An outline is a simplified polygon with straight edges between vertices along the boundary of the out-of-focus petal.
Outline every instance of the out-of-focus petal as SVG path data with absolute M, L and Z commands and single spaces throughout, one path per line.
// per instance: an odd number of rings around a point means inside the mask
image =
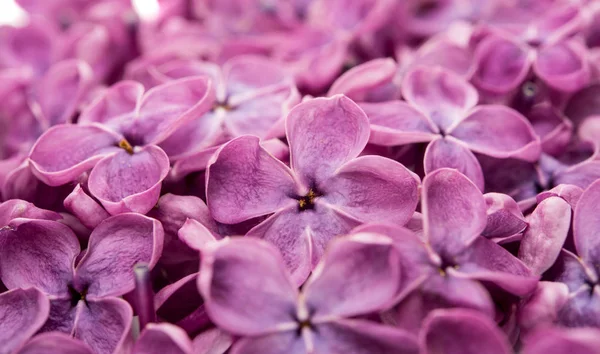
M 355 67 L 341 75 L 332 85 L 326 96 L 332 96 L 338 94 L 343 94 L 356 102 L 368 102 L 370 97 L 373 93 L 373 91 L 386 89 L 391 84 L 396 74 L 397 69 L 397 65 L 393 59 L 375 59 Z M 392 96 L 387 99 L 397 98 Z
M 600 241 L 597 236 L 600 231 L 600 216 L 597 210 L 597 206 L 600 196 L 600 182 L 595 182 L 583 193 L 576 207 L 573 222 L 573 229 L 575 245 L 579 256 L 585 261 L 591 264 L 597 264 L 600 260 Z
M 558 316 L 558 312 L 567 300 L 569 293 L 569 289 L 564 283 L 545 281 L 540 281 L 534 293 L 524 302 L 519 311 L 519 324 L 524 331 L 528 331 L 540 326 L 553 325 L 556 321 Z
M 178 327 L 168 323 L 163 323 L 157 324 L 149 323 L 141 334 L 134 346 L 131 354 L 161 354 L 165 353 L 174 354 L 190 354 L 193 352 L 192 343 L 185 332 Z
M 302 336 L 297 335 L 295 331 L 291 331 L 280 332 L 276 332 L 259 336 L 246 337 L 235 342 L 231 350 L 231 354 L 252 354 L 256 353 L 267 354 L 278 354 L 282 353 L 291 354 L 303 354 L 307 353 L 307 350 L 305 342 Z
M 457 143 L 455 139 L 449 138 L 440 138 L 432 141 L 426 148 L 424 158 L 424 165 L 425 173 L 430 173 L 441 168 L 452 168 L 457 170 L 466 176 L 482 191 L 484 190 L 484 178 L 482 169 L 475 155 L 467 148 L 461 144 Z
M 233 342 L 233 337 L 229 334 L 217 328 L 212 328 L 201 333 L 194 338 L 193 343 L 193 349 L 194 354 L 222 354 L 226 352 L 231 346 Z
M 590 80 L 591 76 L 588 62 L 583 53 L 587 51 L 586 47 L 575 40 L 570 41 L 565 41 L 540 48 L 535 62 L 533 67 L 537 75 L 546 83 L 553 88 L 565 92 L 573 92 L 585 86 Z
M 558 328 L 546 328 L 538 331 L 527 337 L 524 343 L 523 354 L 530 354 L 563 353 L 594 354 L 600 352 L 600 341 L 599 337 L 600 333 L 597 329 L 589 328 L 568 329 Z
M 53 354 L 57 353 L 68 354 L 92 354 L 94 353 L 90 347 L 81 341 L 74 338 L 68 334 L 59 332 L 52 332 L 48 333 L 43 333 L 38 335 L 32 339 L 15 354 Z

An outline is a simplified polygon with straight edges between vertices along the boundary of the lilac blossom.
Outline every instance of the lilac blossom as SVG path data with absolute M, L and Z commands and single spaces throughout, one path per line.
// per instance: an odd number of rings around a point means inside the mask
M 326 255 L 300 293 L 285 267 L 280 254 L 274 246 L 264 241 L 250 238 L 232 239 L 214 244 L 204 250 L 198 285 L 205 300 L 207 310 L 212 320 L 222 329 L 242 337 L 232 346 L 232 353 L 289 353 L 340 352 L 351 350 L 356 353 L 418 353 L 416 339 L 406 332 L 354 317 L 383 309 L 389 304 L 399 284 L 398 256 L 389 238 L 377 234 L 364 233 L 339 239 L 331 243 Z M 239 300 L 246 299 L 246 303 Z
M 21 289 L 17 288 L 0 294 L 0 318 L 2 321 L 0 324 L 0 342 L 2 345 L 0 348 L 0 353 L 5 354 L 9 354 L 21 346 L 41 328 L 48 318 L 50 307 L 49 301 L 45 294 L 35 288 Z
M 416 207 L 418 178 L 399 163 L 379 156 L 357 157 L 366 145 L 369 135 L 369 124 L 364 112 L 351 100 L 343 96 L 335 96 L 329 99 L 319 98 L 305 102 L 295 107 L 286 118 L 286 132 L 290 150 L 291 168 L 278 161 L 260 146 L 258 137 L 244 136 L 234 139 L 222 147 L 215 156 L 207 171 L 207 203 L 212 216 L 219 222 L 233 224 L 264 215 L 272 215 L 248 232 L 247 236 L 265 239 L 275 244 L 281 251 L 295 282 L 302 283 L 319 260 L 329 240 L 366 221 L 385 220 L 401 225 L 408 221 Z
M 87 250 L 81 254 L 79 242 L 71 229 L 56 221 L 17 218 L 12 220 L 0 233 L 0 262 L 2 282 L 10 289 L 33 286 L 45 293 L 50 301 L 50 314 L 41 331 L 58 331 L 68 333 L 82 340 L 99 353 L 112 353 L 120 348 L 126 348 L 130 340 L 129 334 L 133 313 L 128 303 L 118 297 L 134 289 L 133 265 L 139 262 L 146 262 L 151 268 L 157 262 L 161 252 L 163 240 L 163 229 L 157 221 L 138 214 L 122 214 L 105 220 L 96 227 L 90 236 Z

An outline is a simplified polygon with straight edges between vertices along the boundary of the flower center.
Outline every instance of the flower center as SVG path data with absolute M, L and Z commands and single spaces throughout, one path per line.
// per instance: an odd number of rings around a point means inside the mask
M 228 100 L 225 100 L 221 102 L 215 102 L 215 103 L 212 110 L 215 111 L 220 110 L 229 111 L 233 110 L 233 106 L 230 105 L 227 101 Z
M 309 210 L 315 209 L 314 208 L 314 202 L 317 197 L 321 196 L 321 194 L 311 188 L 307 194 L 308 195 L 298 198 L 298 206 L 300 211 Z
M 441 257 L 441 263 L 439 266 L 439 273 L 442 277 L 447 275 L 447 270 L 450 268 L 455 269 L 459 269 L 459 265 L 452 259 L 448 257 Z
M 88 288 L 87 286 L 82 289 L 84 290 L 79 291 L 72 286 L 70 285 L 69 284 L 68 289 L 69 293 L 71 297 L 71 304 L 73 307 L 76 306 L 79 301 L 84 301 L 87 305 L 87 302 L 86 297 L 88 292 Z
M 119 148 L 121 148 L 131 155 L 134 153 L 132 145 L 126 139 L 122 139 L 118 144 Z

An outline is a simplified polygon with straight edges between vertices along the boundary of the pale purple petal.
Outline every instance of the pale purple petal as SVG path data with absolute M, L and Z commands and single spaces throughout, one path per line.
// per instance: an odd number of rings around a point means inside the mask
M 139 83 L 132 81 L 121 81 L 107 89 L 83 110 L 78 120 L 79 123 L 100 123 L 119 132 L 126 124 L 130 124 L 134 117 L 137 108 L 141 101 L 144 91 L 144 87 Z
M 423 332 L 420 338 L 421 354 L 428 354 L 440 353 L 449 354 L 477 354 L 481 353 L 498 354 L 512 354 L 511 346 L 506 337 L 492 320 L 485 316 L 472 310 L 456 309 L 451 310 L 438 310 L 430 314 L 423 325 Z
M 92 168 L 98 161 L 107 156 L 119 151 L 118 144 L 121 139 L 120 136 L 100 126 L 92 125 L 83 126 L 75 125 L 58 125 L 47 130 L 38 140 L 31 150 L 30 156 L 32 169 L 35 175 L 46 184 L 53 186 L 61 185 L 76 179 L 84 172 Z
M 93 354 L 92 350 L 89 346 L 67 334 L 58 332 L 54 332 L 50 333 L 45 333 L 37 335 L 36 337 L 32 339 L 15 354 L 53 354 L 57 353 L 66 354 Z
M 486 227 L 481 235 L 490 239 L 502 239 L 519 234 L 527 228 L 527 223 L 518 205 L 514 199 L 507 195 L 499 193 L 486 193 L 484 196 L 487 206 L 487 222 Z
M 457 143 L 455 139 L 449 138 L 440 138 L 432 141 L 426 148 L 423 162 L 425 173 L 430 173 L 441 168 L 451 168 L 455 169 L 466 176 L 482 191 L 484 190 L 484 178 L 482 169 L 477 159 L 473 153 L 461 144 Z
M 106 210 L 112 215 L 127 212 L 147 213 L 158 201 L 162 182 L 168 174 L 169 162 L 167 155 L 160 148 L 153 145 L 149 145 L 131 154 L 125 150 L 121 150 L 111 156 L 109 156 L 98 162 L 90 174 L 88 181 L 89 192 L 100 201 Z
M 567 327 L 600 327 L 600 291 L 597 286 L 593 287 L 585 286 L 573 293 L 569 294 L 569 299 L 560 310 L 558 318 L 558 323 Z
M 44 323 L 48 317 L 50 305 L 47 296 L 35 288 L 29 288 L 25 289 L 15 289 L 0 294 L 0 317 L 2 321 L 0 324 L 0 342 L 2 345 L 0 349 L 0 353 L 7 354 L 11 353 L 36 333 Z
M 307 350 L 305 342 L 302 337 L 296 334 L 295 331 L 287 331 L 283 332 L 276 332 L 259 336 L 246 337 L 235 342 L 230 352 L 232 354 L 253 354 L 257 353 L 266 354 L 279 354 L 283 353 L 290 354 L 303 354 L 307 353 Z
M 210 243 L 217 242 L 217 237 L 205 226 L 200 222 L 193 219 L 188 219 L 180 229 L 179 228 L 178 235 L 179 239 L 192 249 L 199 251 Z
M 198 279 L 198 286 L 205 301 L 205 306 L 212 320 L 221 328 L 234 334 L 249 335 L 256 335 L 273 331 L 283 325 L 293 324 L 296 306 L 297 291 L 288 274 L 276 248 L 266 242 L 249 238 L 239 238 L 215 244 L 212 248 L 203 251 L 201 269 Z
M 578 254 L 583 260 L 592 264 L 596 264 L 600 259 L 600 240 L 597 236 L 600 231 L 600 215 L 597 211 L 597 204 L 600 199 L 600 182 L 595 182 L 583 193 L 576 207 L 573 222 L 573 234 L 576 248 Z
M 546 101 L 533 107 L 527 116 L 535 132 L 541 139 L 542 149 L 544 152 L 553 156 L 558 156 L 564 152 L 570 141 L 573 129 L 573 125 L 569 119 L 559 110 Z
M 519 324 L 524 331 L 531 330 L 539 326 L 551 325 L 556 322 L 559 311 L 567 300 L 569 295 L 569 290 L 565 283 L 545 281 L 540 281 L 534 293 L 524 302 L 519 311 Z
M 600 179 L 600 160 L 587 160 L 583 162 L 559 171 L 554 175 L 554 182 L 556 185 L 563 184 L 570 184 L 585 189 L 598 179 Z
M 588 354 L 594 354 L 600 352 L 600 331 L 591 328 L 566 329 L 555 327 L 557 328 L 544 328 L 527 337 L 523 349 L 523 354 L 567 353 Z
M 79 219 L 83 225 L 90 229 L 94 229 L 99 223 L 110 216 L 100 205 L 83 190 L 80 184 L 76 184 L 74 191 L 64 199 L 64 204 L 65 208 Z
M 132 354 L 151 354 L 155 353 L 160 354 L 166 353 L 173 354 L 191 354 L 193 349 L 191 341 L 183 330 L 178 327 L 168 323 L 155 324 L 149 323 L 141 334 L 133 348 Z
M 364 112 L 354 102 L 342 95 L 337 95 L 330 98 L 318 98 L 303 102 L 292 109 L 286 119 L 286 129 L 287 137 L 290 147 L 291 167 L 307 188 L 316 183 L 317 184 L 329 177 L 344 163 L 358 156 L 366 145 L 369 137 L 369 121 Z
M 233 342 L 232 336 L 221 330 L 217 328 L 213 328 L 205 331 L 196 336 L 193 341 L 193 349 L 194 354 L 222 354 L 226 352 L 231 346 Z
M 556 197 L 552 197 L 541 201 L 528 219 L 529 226 L 522 239 L 519 250 L 519 257 L 524 263 L 530 267 L 535 274 L 541 275 L 552 266 L 559 254 L 567 237 L 571 223 L 571 207 L 567 202 L 560 198 Z
M 535 62 L 533 67 L 537 75 L 546 83 L 553 88 L 560 91 L 573 92 L 587 85 L 591 77 L 589 65 L 585 54 L 587 50 L 585 46 L 580 43 L 576 40 L 571 40 L 558 43 L 540 48 Z
M 349 98 L 357 102 L 371 101 L 370 99 L 374 91 L 379 90 L 383 90 L 392 85 L 392 82 L 396 74 L 397 69 L 397 65 L 394 60 L 388 58 L 386 59 L 375 59 L 354 67 L 340 76 L 332 85 L 326 96 L 332 96 L 338 94 L 344 94 Z M 397 98 L 392 95 L 388 99 Z
M 90 236 L 88 248 L 86 253 L 77 266 L 76 270 L 75 285 L 79 287 L 86 287 L 88 299 L 93 299 L 111 296 L 120 296 L 134 289 L 134 277 L 133 268 L 136 263 L 142 262 L 147 263 L 150 269 L 156 264 L 161 253 L 163 244 L 163 230 L 161 225 L 158 221 L 139 214 L 128 213 L 114 216 L 103 221 L 96 227 Z
M 18 218 L 37 219 L 52 220 L 56 221 L 62 218 L 59 214 L 52 211 L 41 209 L 30 203 L 23 200 L 11 199 L 13 200 L 8 200 L 0 204 L 0 228 L 9 224 L 11 220 Z

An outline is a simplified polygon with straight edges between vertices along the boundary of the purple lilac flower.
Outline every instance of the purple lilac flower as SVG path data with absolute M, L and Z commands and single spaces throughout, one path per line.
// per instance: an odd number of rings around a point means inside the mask
M 262 238 L 275 244 L 281 251 L 295 282 L 301 284 L 319 260 L 329 240 L 366 221 L 384 220 L 403 225 L 409 219 L 416 207 L 418 178 L 399 163 L 377 156 L 357 157 L 366 145 L 369 135 L 369 124 L 364 112 L 351 100 L 343 96 L 335 96 L 329 99 L 321 98 L 301 103 L 292 110 L 286 119 L 287 140 L 290 146 L 291 168 L 278 161 L 260 146 L 258 138 L 251 136 L 242 136 L 224 145 L 215 156 L 207 171 L 207 203 L 213 217 L 219 222 L 233 224 L 264 215 L 272 215 L 248 232 L 247 236 Z
M 50 309 L 50 304 L 46 295 L 35 288 L 31 288 L 23 289 L 17 288 L 0 294 L 0 327 L 0 342 L 2 345 L 0 348 L 0 353 L 5 354 L 9 354 L 18 348 L 23 344 L 39 330 L 47 320 Z

